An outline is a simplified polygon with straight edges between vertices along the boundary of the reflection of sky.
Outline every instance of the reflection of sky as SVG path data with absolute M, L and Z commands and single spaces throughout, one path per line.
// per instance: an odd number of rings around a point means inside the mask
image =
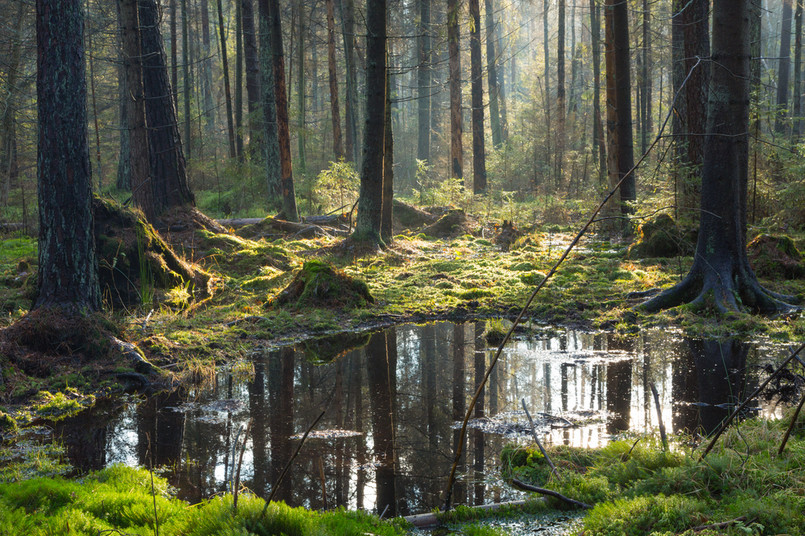
M 368 381 L 366 348 L 351 351 L 333 363 L 310 364 L 299 351 L 292 358 L 294 386 L 281 386 L 273 368 L 280 357 L 276 352 L 255 357 L 263 376 L 261 399 L 249 400 L 256 388 L 255 377 L 236 378 L 222 371 L 213 384 L 196 390 L 182 402 L 174 400 L 155 412 L 139 414 L 136 404 L 130 403 L 108 424 L 105 450 L 107 463 L 143 464 L 145 432 L 139 426 L 168 437 L 150 438 L 161 463 L 169 463 L 168 479 L 183 498 L 194 501 L 226 489 L 240 452 L 232 449 L 237 430 L 241 429 L 240 439 L 251 417 L 261 422 L 265 452 L 254 452 L 255 437 L 247 440 L 240 473 L 241 484 L 264 496 L 286 462 L 273 459 L 280 438 L 271 436 L 279 409 L 270 406 L 285 394 L 292 395 L 290 435 L 302 434 L 321 410 L 328 408 L 318 430 L 357 430 L 361 436 L 309 439 L 288 475 L 289 503 L 316 508 L 336 506 L 336 494 L 341 494 L 340 506 L 357 509 L 359 480 L 363 482 L 363 507 L 375 509 L 378 491 L 372 411 Z M 486 389 L 484 404 L 486 420 L 477 425 L 488 432 L 482 437 L 484 474 L 475 475 L 473 464 L 482 451 L 476 450 L 475 431 L 469 430 L 465 463 L 459 468 L 458 503 L 514 499 L 520 495 L 497 483 L 499 451 L 508 442 L 531 443 L 531 434 L 520 402 L 524 399 L 543 442 L 598 448 L 612 438 L 607 426 L 614 414 L 608 408 L 628 413 L 629 432 L 657 432 L 658 421 L 650 386 L 657 388 L 663 421 L 670 435 L 684 404 L 674 400 L 686 375 L 680 373 L 688 345 L 676 335 L 658 331 L 645 332 L 631 339 L 619 340 L 612 335 L 567 331 L 548 336 L 515 339 L 504 351 Z M 476 387 L 475 325 L 464 326 L 463 377 L 455 379 L 454 325 L 445 323 L 430 326 L 401 326 L 396 329 L 397 353 L 394 387 L 397 393 L 393 418 L 396 441 L 396 492 L 402 513 L 418 513 L 439 506 L 453 457 L 454 401 L 465 408 Z M 766 404 L 761 408 L 764 416 L 779 416 L 783 409 Z M 453 401 L 453 385 L 456 379 L 463 385 L 463 400 Z M 484 362 L 488 364 L 495 352 L 483 342 Z M 781 350 L 764 349 L 764 360 L 780 356 Z M 250 415 L 251 407 L 262 407 L 265 415 Z M 751 349 L 747 362 L 754 363 L 759 352 Z M 626 389 L 626 396 L 611 391 L 617 386 Z M 324 490 L 320 478 L 320 464 L 325 472 Z M 284 441 L 294 451 L 298 440 Z M 754 364 L 748 366 L 750 377 L 758 370 Z M 255 489 L 255 482 L 264 482 L 262 489 Z M 366 456 L 361 469 L 359 454 Z M 567 420 L 579 426 L 565 427 Z

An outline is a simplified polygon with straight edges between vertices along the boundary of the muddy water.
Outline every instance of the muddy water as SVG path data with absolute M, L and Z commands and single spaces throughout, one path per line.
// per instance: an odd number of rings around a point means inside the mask
M 255 352 L 252 371 L 220 372 L 213 383 L 188 393 L 162 395 L 110 407 L 98 407 L 57 429 L 75 466 L 88 470 L 114 463 L 160 467 L 181 498 L 194 502 L 230 488 L 246 427 L 250 425 L 240 468 L 240 483 L 263 497 L 272 489 L 306 429 L 323 410 L 324 415 L 277 489 L 275 499 L 310 508 L 363 508 L 390 516 L 424 512 L 441 505 L 458 435 L 455 423 L 461 420 L 478 381 L 495 351 L 484 339 L 485 323 L 406 325 L 369 335 L 336 339 L 294 348 Z M 594 447 L 604 444 L 618 433 L 657 430 L 658 418 L 650 388 L 653 383 L 658 392 L 662 419 L 669 433 L 712 429 L 723 418 L 730 404 L 757 385 L 763 363 L 775 361 L 785 351 L 731 342 L 688 341 L 672 333 L 653 331 L 625 340 L 610 334 L 555 330 L 520 334 L 504 352 L 475 411 L 452 500 L 458 504 L 479 504 L 522 497 L 499 479 L 499 453 L 506 443 L 529 443 L 531 431 L 521 405 L 523 399 L 535 421 L 536 431 L 546 443 Z M 777 410 L 769 403 L 750 410 L 770 416 Z

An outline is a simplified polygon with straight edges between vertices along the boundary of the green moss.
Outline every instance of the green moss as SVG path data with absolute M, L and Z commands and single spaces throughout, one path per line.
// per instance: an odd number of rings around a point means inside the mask
M 58 392 L 54 394 L 47 391 L 42 391 L 37 395 L 41 402 L 34 404 L 33 409 L 38 416 L 54 421 L 58 421 L 68 417 L 73 416 L 94 404 L 95 398 L 93 395 L 84 396 L 73 390 L 68 389 L 64 392 Z
M 289 286 L 278 295 L 271 303 L 282 304 L 290 303 L 297 306 L 348 307 L 358 307 L 375 302 L 365 282 L 352 277 L 336 269 L 332 265 L 320 260 L 306 261 Z

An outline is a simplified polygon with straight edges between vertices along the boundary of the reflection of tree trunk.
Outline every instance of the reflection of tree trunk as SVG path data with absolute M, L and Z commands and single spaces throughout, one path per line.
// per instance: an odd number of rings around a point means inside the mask
M 362 369 L 359 363 L 353 360 L 351 364 L 352 373 L 351 378 L 353 385 L 351 392 L 355 400 L 354 409 L 355 422 L 354 420 L 355 431 L 363 431 L 363 375 Z M 364 492 L 366 481 L 366 475 L 364 467 L 366 463 L 366 454 L 365 435 L 362 434 L 357 441 L 357 460 L 358 466 L 356 482 L 356 507 L 359 509 L 364 509 Z
M 64 446 L 67 458 L 74 467 L 83 472 L 103 469 L 107 464 L 106 454 L 107 450 L 108 423 L 115 417 L 109 414 L 108 408 L 102 408 L 100 404 L 88 410 L 82 412 L 74 417 L 66 419 L 54 425 L 54 437 Z
M 453 400 L 452 413 L 452 418 L 453 422 L 459 422 L 464 418 L 464 414 L 466 410 L 465 375 L 465 333 L 463 324 L 457 324 L 454 328 L 453 373 L 453 391 L 452 396 Z M 466 489 L 463 481 L 461 479 L 455 483 L 453 491 L 454 502 L 458 504 L 464 504 L 466 501 Z M 456 428 L 453 432 L 453 450 L 456 450 L 461 439 L 460 433 L 460 429 Z M 463 472 L 466 451 L 463 451 L 459 462 L 458 473 Z
M 372 432 L 376 462 L 377 514 L 385 512 L 387 516 L 392 517 L 396 515 L 395 469 L 394 448 L 393 396 L 396 382 L 396 351 L 393 355 L 389 351 L 389 342 L 385 333 L 376 333 L 371 338 L 366 348 L 368 381 L 370 385 L 369 392 L 372 417 Z
M 629 429 L 630 419 L 631 396 L 632 360 L 622 360 L 611 364 L 607 367 L 606 382 L 606 408 L 610 416 L 607 428 L 608 433 L 618 433 Z M 608 342 L 608 349 L 632 351 L 632 341 L 620 340 L 612 336 Z
M 146 401 L 137 406 L 136 412 L 138 441 L 137 446 L 137 463 L 142 466 L 147 467 L 153 462 L 153 467 L 171 467 L 176 472 L 181 472 L 182 448 L 184 443 L 185 413 L 180 411 L 175 411 L 163 409 L 177 406 L 181 403 L 181 398 L 177 392 L 149 397 Z
M 269 421 L 271 470 L 270 471 L 270 485 L 275 486 L 278 478 L 290 457 L 294 445 L 290 437 L 294 432 L 293 422 L 294 416 L 294 364 L 295 358 L 293 348 L 287 347 L 281 349 L 278 356 L 274 354 L 269 363 L 269 407 L 271 411 Z M 280 484 L 273 500 L 290 502 L 292 498 L 292 480 L 289 473 Z
M 435 341 L 436 337 L 434 324 L 431 323 L 424 326 L 421 333 L 423 349 L 421 373 L 421 383 L 423 387 L 423 391 L 426 416 L 427 435 L 429 443 L 429 448 L 432 452 L 436 450 L 438 440 L 434 412 L 436 389 L 435 377 L 436 373 L 436 367 L 435 363 L 436 355 Z
M 479 428 L 473 429 L 474 449 L 474 464 L 475 478 L 474 501 L 476 505 L 483 504 L 485 488 L 483 482 L 484 459 L 485 455 L 484 448 L 484 434 Z M 484 334 L 484 322 L 475 322 L 475 329 L 474 375 L 475 376 L 474 389 L 477 390 L 484 377 L 486 366 L 486 356 Z M 484 403 L 485 389 L 482 389 L 476 403 L 474 410 L 474 419 L 482 419 L 485 415 L 485 407 Z
M 706 435 L 715 430 L 724 418 L 730 414 L 733 408 L 722 406 L 726 404 L 735 404 L 743 400 L 746 377 L 746 362 L 749 346 L 735 339 L 720 340 L 688 340 L 694 366 L 696 378 L 689 378 L 696 381 L 695 386 L 687 385 L 689 392 L 696 390 L 698 394 L 694 401 L 699 403 L 699 417 L 698 428 Z
M 258 360 L 255 364 L 255 373 L 252 381 L 248 383 L 249 397 L 249 408 L 252 421 L 250 436 L 252 444 L 253 466 L 253 480 L 249 488 L 259 496 L 264 496 L 268 490 L 269 483 L 265 479 L 269 472 L 269 467 L 266 448 L 266 440 L 269 430 L 267 421 L 268 409 L 266 404 L 265 391 L 266 376 L 265 371 L 265 363 Z

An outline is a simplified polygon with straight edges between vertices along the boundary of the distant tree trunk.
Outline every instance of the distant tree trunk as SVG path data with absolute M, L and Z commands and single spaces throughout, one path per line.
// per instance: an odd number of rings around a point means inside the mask
M 181 0 L 182 22 L 182 60 L 184 99 L 183 98 L 184 108 L 184 132 L 188 158 L 190 158 L 192 153 L 191 120 L 191 107 L 192 89 L 190 65 L 189 28 L 187 5 L 187 0 Z
M 566 98 L 565 75 L 565 26 L 566 0 L 558 0 L 558 29 L 557 52 L 557 118 L 556 141 L 555 166 L 555 179 L 557 187 L 563 183 L 563 165 L 565 142 Z
M 368 0 L 366 14 L 367 43 L 366 48 L 366 124 L 364 129 L 363 158 L 356 225 L 353 237 L 358 241 L 382 243 L 381 234 L 383 185 L 383 165 L 386 95 L 386 0 Z
M 393 238 L 393 197 L 394 175 L 393 169 L 394 161 L 394 156 L 392 120 L 391 79 L 390 69 L 387 65 L 386 71 L 385 92 L 384 142 L 383 165 L 383 192 L 380 235 L 384 243 L 390 244 Z
M 297 127 L 298 131 L 297 136 L 299 171 L 300 175 L 305 175 L 306 171 L 306 136 L 305 131 L 306 125 L 305 121 L 306 109 L 305 75 L 306 71 L 305 62 L 305 17 L 303 3 L 297 4 L 298 14 L 298 34 L 297 57 L 298 68 L 297 69 L 297 103 L 298 107 L 297 120 L 298 122 Z
M 243 23 L 242 2 L 235 0 L 236 20 L 236 47 L 235 78 L 234 115 L 235 137 L 235 148 L 238 159 L 241 163 L 244 159 L 243 148 L 243 119 L 242 115 L 243 109 L 243 82 L 242 78 L 243 70 Z
M 261 108 L 261 94 L 260 73 L 257 42 L 255 30 L 254 11 L 252 0 L 241 0 L 244 47 L 244 53 L 247 99 L 247 107 L 249 119 L 249 154 L 258 155 L 262 158 L 264 149 L 263 144 L 262 120 L 260 116 Z
M 460 41 L 459 26 L 458 22 L 460 5 L 458 0 L 447 0 L 447 30 L 449 61 L 450 107 L 451 143 L 451 178 L 464 179 L 463 170 L 462 118 L 461 103 L 461 92 Z
M 36 0 L 37 67 L 38 148 L 37 163 L 40 232 L 39 245 L 38 296 L 33 308 L 63 308 L 75 313 L 100 310 L 101 304 L 95 248 L 93 216 L 91 207 L 92 181 L 87 134 L 86 77 L 83 43 L 83 8 L 81 0 Z
M 146 119 L 146 104 L 143 83 L 141 32 L 139 21 L 137 0 L 120 0 L 119 5 L 119 15 L 122 34 L 123 60 L 127 93 L 125 101 L 126 105 L 126 123 L 127 129 L 130 171 L 130 185 L 135 206 L 142 209 L 148 219 L 153 222 L 156 215 L 153 197 L 153 185 L 151 184 L 149 146 Z
M 503 54 L 503 47 L 501 43 L 501 24 L 497 23 L 495 29 L 495 40 L 497 44 L 496 50 L 497 54 L 496 68 L 498 76 L 498 99 L 500 116 L 501 132 L 501 142 L 505 144 L 508 139 L 508 120 L 505 84 L 504 68 L 505 66 L 502 60 Z
M 495 23 L 493 5 L 493 0 L 485 0 L 487 56 L 487 80 L 489 95 L 489 103 L 490 125 L 493 143 L 493 147 L 498 148 L 502 145 L 502 134 L 500 121 L 499 100 L 499 90 L 498 79 L 495 28 Z
M 118 128 L 119 136 L 119 148 L 117 172 L 116 188 L 123 191 L 131 191 L 130 137 L 130 124 L 128 120 L 127 108 L 128 103 L 131 98 L 126 80 L 126 75 L 124 63 L 124 56 L 122 52 L 122 30 L 121 33 L 121 51 L 119 55 L 118 80 L 119 118 L 119 124 Z M 119 25 L 122 22 L 118 16 Z
M 546 133 L 545 139 L 546 141 L 546 162 L 550 162 L 553 156 L 552 147 L 552 139 L 554 134 L 552 130 L 551 109 L 550 70 L 550 47 L 548 15 L 549 13 L 549 0 L 543 0 L 543 38 L 544 74 L 543 78 L 545 91 L 544 106 Z
M 600 94 L 600 47 L 601 43 L 600 34 L 600 10 L 596 0 L 590 0 L 591 28 L 593 76 L 593 152 L 598 154 L 599 176 L 599 182 L 605 185 L 607 174 L 607 160 L 605 139 L 601 117 Z
M 794 63 L 794 81 L 793 104 L 793 115 L 794 119 L 792 131 L 792 144 L 798 143 L 801 134 L 802 108 L 802 44 L 803 10 L 803 0 L 797 0 L 795 14 L 795 40 Z
M 169 208 L 195 203 L 187 181 L 185 160 L 180 137 L 165 60 L 165 55 L 159 30 L 158 8 L 155 0 L 138 0 L 143 66 L 143 84 L 145 97 L 146 119 L 148 130 L 154 208 L 153 213 L 157 216 Z
M 358 103 L 355 58 L 354 46 L 355 40 L 354 17 L 354 0 L 340 0 L 343 32 L 346 72 L 346 90 L 345 113 L 346 118 L 345 149 L 347 160 L 359 165 L 357 116 L 358 112 Z
M 418 30 L 419 36 L 417 41 L 418 51 L 417 80 L 418 137 L 417 150 L 417 159 L 430 162 L 431 158 L 431 95 L 432 91 L 431 40 L 430 34 L 431 28 L 431 0 L 419 0 L 419 26 Z
M 282 205 L 281 198 L 281 182 L 282 172 L 281 168 L 276 105 L 274 71 L 269 0 L 258 0 L 260 49 L 261 80 L 263 120 L 263 135 L 265 147 L 264 161 L 268 196 L 268 207 L 273 210 L 280 210 Z
M 344 157 L 344 151 L 341 126 L 339 98 L 337 76 L 335 33 L 334 0 L 326 0 L 327 18 L 328 50 L 328 76 L 330 95 L 331 115 L 333 135 L 333 149 L 334 157 L 336 161 Z
M 0 122 L 1 127 L 0 134 L 0 175 L 2 179 L 2 185 L 0 185 L 0 205 L 7 206 L 9 198 L 12 177 L 16 166 L 16 105 L 21 56 L 21 34 L 26 6 L 25 2 L 20 2 L 17 7 L 15 30 L 10 49 L 6 79 L 3 113 Z
M 202 48 L 200 63 L 200 81 L 202 105 L 202 111 L 207 133 L 214 134 L 216 127 L 216 106 L 213 100 L 212 83 L 211 48 L 211 38 L 209 18 L 209 9 L 208 0 L 200 0 L 199 8 L 201 12 Z M 186 91 L 190 92 L 192 91 L 189 87 Z M 181 0 L 185 2 L 188 0 Z
M 220 48 L 223 72 L 224 79 L 225 101 L 227 128 L 229 144 L 229 158 L 234 159 L 237 155 L 234 126 L 233 119 L 233 110 L 228 61 L 227 44 L 226 39 L 222 5 L 222 0 L 217 0 L 217 7 L 219 31 Z
M 634 165 L 632 125 L 628 14 L 626 3 L 619 0 L 606 0 L 606 28 L 608 132 L 610 136 L 609 168 L 610 185 L 614 187 Z M 635 201 L 635 177 L 633 172 L 620 186 L 620 199 L 612 206 L 611 213 L 629 217 L 633 210 L 629 203 Z M 631 224 L 625 220 L 620 228 L 627 235 L 631 234 Z
M 178 112 L 179 107 L 178 98 L 178 48 L 177 15 L 177 9 L 176 0 L 170 0 L 169 5 L 170 22 L 171 66 L 171 83 L 174 90 L 174 106 Z
M 792 19 L 792 0 L 782 0 L 781 36 L 778 69 L 777 92 L 777 113 L 775 123 L 775 131 L 782 134 L 785 130 L 785 120 L 788 114 L 788 96 L 790 76 L 790 56 L 791 48 L 790 43 Z
M 645 153 L 648 148 L 649 138 L 649 134 L 652 128 L 652 93 L 651 56 L 650 7 L 648 0 L 643 0 L 642 7 L 643 14 L 642 29 L 643 46 L 642 53 L 641 78 L 642 79 L 641 90 L 641 153 Z
M 280 183 L 282 202 L 281 216 L 288 221 L 295 222 L 299 220 L 295 197 L 291 156 L 290 137 L 288 113 L 288 102 L 285 79 L 285 71 L 281 23 L 281 16 L 279 0 L 269 0 L 269 11 L 271 22 L 271 49 L 273 56 L 274 89 L 276 102 L 276 112 L 281 172 Z
M 469 0 L 469 8 L 471 20 L 470 42 L 471 68 L 472 139 L 473 151 L 473 194 L 485 193 L 487 186 L 487 181 L 485 161 L 483 84 L 481 40 L 480 35 L 480 9 L 479 0 Z

